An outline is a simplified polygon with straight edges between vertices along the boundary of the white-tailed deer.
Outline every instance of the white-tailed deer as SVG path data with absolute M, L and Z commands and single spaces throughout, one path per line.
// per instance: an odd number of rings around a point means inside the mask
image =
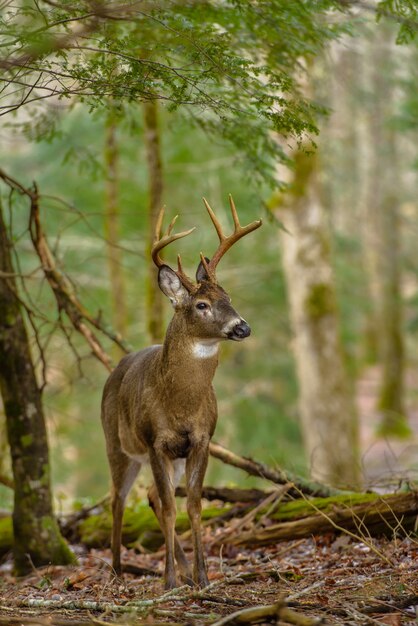
M 211 260 L 201 256 L 195 283 L 184 273 L 179 255 L 177 271 L 162 262 L 159 252 L 170 243 L 190 234 L 194 229 L 173 235 L 174 218 L 165 235 L 161 236 L 163 209 L 159 216 L 152 253 L 153 260 L 159 268 L 158 285 L 174 306 L 174 315 L 169 325 L 163 345 L 155 345 L 124 357 L 109 377 L 104 389 L 102 404 L 102 419 L 112 479 L 112 511 L 113 517 L 112 540 L 113 567 L 117 574 L 121 574 L 120 551 L 122 520 L 125 500 L 143 462 L 149 461 L 155 480 L 149 491 L 149 500 L 164 534 L 166 547 L 165 588 L 170 589 L 176 587 L 175 559 L 184 582 L 206 586 L 208 582 L 200 531 L 202 485 L 207 465 L 209 444 L 217 422 L 217 406 L 212 382 L 218 362 L 218 347 L 222 339 L 240 341 L 250 335 L 250 327 L 236 312 L 227 293 L 217 283 L 215 271 L 219 260 L 235 242 L 261 225 L 261 219 L 242 228 L 231 196 L 230 203 L 235 232 L 225 237 L 219 222 L 206 201 L 205 205 L 217 232 L 220 243 Z M 191 525 L 194 555 L 193 577 L 186 558 L 175 533 L 176 506 L 175 489 L 184 471 L 186 475 L 187 509 Z

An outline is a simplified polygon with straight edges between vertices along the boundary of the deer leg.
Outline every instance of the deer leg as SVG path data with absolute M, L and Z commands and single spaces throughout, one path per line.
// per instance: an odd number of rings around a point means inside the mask
M 112 527 L 112 535 L 111 540 L 113 569 L 118 576 L 122 573 L 120 554 L 121 550 L 122 521 L 126 498 L 138 473 L 141 466 L 139 462 L 133 460 L 126 456 L 121 454 L 115 463 L 111 464 L 112 482 L 112 493 L 111 497 L 112 513 L 113 522 Z
M 191 586 L 193 585 L 191 572 L 187 558 L 179 541 L 176 532 L 174 538 L 174 548 L 175 556 L 180 572 L 182 580 Z M 161 528 L 163 528 L 163 520 L 161 503 L 155 482 L 153 483 L 148 492 L 149 503 L 156 516 Z
M 201 534 L 201 497 L 204 477 L 207 465 L 209 449 L 207 441 L 192 448 L 187 459 L 186 465 L 187 509 L 191 525 L 194 555 L 193 576 L 195 583 L 202 587 L 209 585 L 204 557 Z
M 164 535 L 166 548 L 165 579 L 165 589 L 172 589 L 176 587 L 175 558 L 175 527 L 176 515 L 175 490 L 173 480 L 173 465 L 163 453 L 158 454 L 154 450 L 150 450 L 149 455 L 151 466 L 161 505 L 160 518 L 157 514 Z

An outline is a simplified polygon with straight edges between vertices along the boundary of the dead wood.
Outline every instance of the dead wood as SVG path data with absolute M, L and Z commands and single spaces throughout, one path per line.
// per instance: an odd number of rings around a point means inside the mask
M 260 489 L 245 489 L 239 488 L 215 487 L 209 486 L 203 488 L 202 494 L 202 498 L 211 501 L 216 500 L 233 503 L 257 503 L 263 500 L 273 492 L 269 491 L 264 491 Z M 187 493 L 185 487 L 179 486 L 176 490 L 176 496 L 181 497 L 186 497 Z
M 373 494 L 359 494 L 358 497 L 366 500 L 358 503 L 354 495 L 351 503 L 347 498 L 342 499 L 335 498 L 329 501 L 329 506 L 321 510 L 314 501 L 306 501 L 307 508 L 299 519 L 293 519 L 262 528 L 254 527 L 229 540 L 235 545 L 270 545 L 276 542 L 322 534 L 332 531 L 353 531 L 359 536 L 377 536 L 382 534 L 392 536 L 398 533 L 404 533 L 415 529 L 418 512 L 418 492 L 413 492 L 383 496 L 377 496 Z M 314 514 L 305 514 L 310 507 Z M 295 510 L 295 517 L 299 514 Z M 283 510 L 277 514 L 283 514 Z
M 266 479 L 276 484 L 281 484 L 293 483 L 295 488 L 289 491 L 289 496 L 300 498 L 302 494 L 319 497 L 328 497 L 340 494 L 345 492 L 324 485 L 306 480 L 290 472 L 272 468 L 260 462 L 247 457 L 243 457 L 238 455 L 219 444 L 211 441 L 210 448 L 210 454 L 223 462 L 238 468 L 253 476 Z
M 361 607 L 360 612 L 364 614 L 384 614 L 405 609 L 409 607 L 418 605 L 418 594 L 410 595 L 398 597 L 391 597 L 390 600 L 377 602 L 373 604 Z
M 267 622 L 278 623 L 281 621 L 298 626 L 316 626 L 324 623 L 323 618 L 312 618 L 299 614 L 288 608 L 283 600 L 274 604 L 247 608 L 226 616 L 210 625 L 213 626 L 236 626 L 248 624 L 263 624 Z
M 307 500 L 280 501 L 280 493 L 270 495 L 263 501 L 263 505 L 248 509 L 249 505 L 236 504 L 222 508 L 210 507 L 203 509 L 202 515 L 205 525 L 224 523 L 232 515 L 238 519 L 216 535 L 216 543 L 251 546 L 270 545 L 281 541 L 292 540 L 330 532 L 343 532 L 362 537 L 401 534 L 414 530 L 418 511 L 418 492 L 413 492 L 381 496 L 376 494 L 355 494 Z M 105 547 L 109 545 L 111 522 L 110 513 L 107 507 L 102 505 L 94 508 L 80 517 L 75 516 L 72 524 L 67 521 L 61 526 L 64 536 L 75 543 L 79 542 L 88 547 Z M 123 532 L 123 545 L 134 545 L 138 543 L 150 550 L 157 550 L 163 542 L 162 534 L 152 511 L 147 506 L 137 511 L 128 508 L 124 517 Z M 6 553 L 12 546 L 11 520 L 9 516 L 0 520 L 0 554 Z M 186 512 L 178 512 L 176 525 L 178 532 L 183 533 L 189 528 L 188 518 Z

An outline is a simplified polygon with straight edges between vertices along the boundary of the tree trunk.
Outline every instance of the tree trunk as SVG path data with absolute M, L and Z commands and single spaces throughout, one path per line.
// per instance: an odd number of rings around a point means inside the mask
M 105 219 L 104 224 L 107 243 L 107 251 L 110 282 L 113 325 L 116 331 L 122 338 L 126 337 L 127 325 L 127 315 L 126 298 L 123 271 L 122 253 L 120 248 L 119 223 L 120 212 L 119 207 L 119 191 L 118 187 L 119 177 L 118 171 L 119 153 L 117 140 L 116 121 L 112 108 L 110 108 L 106 121 L 105 159 L 106 179 Z M 119 357 L 123 354 L 119 347 L 115 345 L 114 349 Z
M 148 101 L 143 104 L 145 142 L 149 181 L 149 206 L 148 210 L 149 238 L 146 257 L 148 261 L 147 310 L 147 324 L 150 337 L 153 343 L 162 343 L 164 336 L 164 297 L 158 286 L 157 269 L 151 260 L 150 252 L 153 241 L 158 215 L 162 206 L 163 188 L 163 177 L 158 118 L 158 105 L 156 101 Z
M 53 513 L 50 486 L 50 470 L 47 438 L 40 391 L 37 383 L 29 346 L 28 338 L 18 299 L 16 281 L 13 277 L 11 246 L 0 206 L 0 271 L 9 274 L 8 278 L 0 278 L 0 386 L 6 417 L 8 438 L 11 454 L 14 483 L 14 502 L 13 519 L 15 568 L 18 574 L 25 574 L 33 567 L 49 563 L 64 564 L 74 562 L 74 557 L 61 535 Z
M 342 348 L 333 274 L 330 258 L 330 243 L 322 206 L 318 173 L 318 155 L 310 156 L 299 150 L 295 156 L 295 166 L 290 189 L 287 196 L 277 196 L 278 215 L 286 230 L 281 237 L 284 267 L 294 338 L 294 349 L 299 385 L 299 403 L 305 449 L 309 459 L 312 478 L 339 487 L 359 487 L 358 428 L 357 417 Z
M 409 433 L 405 415 L 404 396 L 404 347 L 402 327 L 401 277 L 400 266 L 400 227 L 399 223 L 400 189 L 399 158 L 392 118 L 396 111 L 395 83 L 396 79 L 395 56 L 392 43 L 393 33 L 391 28 L 382 23 L 378 35 L 371 41 L 372 49 L 370 55 L 372 59 L 371 72 L 368 82 L 371 86 L 373 98 L 368 111 L 368 136 L 369 152 L 368 167 L 366 172 L 368 189 L 364 223 L 364 241 L 366 265 L 374 314 L 372 322 L 377 341 L 377 354 L 382 370 L 378 407 L 382 414 L 380 428 L 381 434 L 402 436 Z

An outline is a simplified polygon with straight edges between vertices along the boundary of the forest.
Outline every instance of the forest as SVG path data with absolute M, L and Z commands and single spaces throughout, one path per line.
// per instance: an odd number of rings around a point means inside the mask
M 418 6 L 414 0 L 110 0 L 0 0 L 0 625 L 71 626 L 154 624 L 211 625 L 418 624 L 418 264 L 416 260 L 418 152 Z

